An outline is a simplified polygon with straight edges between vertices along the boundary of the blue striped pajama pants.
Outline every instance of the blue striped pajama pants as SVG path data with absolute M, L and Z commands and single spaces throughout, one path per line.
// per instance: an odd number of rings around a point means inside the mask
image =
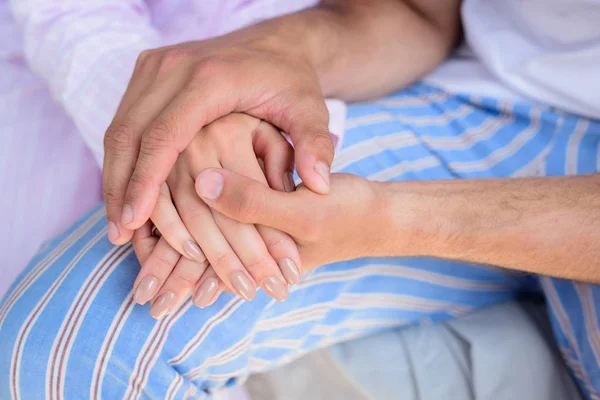
M 224 293 L 212 307 L 197 309 L 187 300 L 169 316 L 157 321 L 148 316 L 148 307 L 134 304 L 130 287 L 140 267 L 130 246 L 114 247 L 107 240 L 104 210 L 100 207 L 59 237 L 46 243 L 0 303 L 0 399 L 66 399 L 209 398 L 211 391 L 243 381 L 249 374 L 274 368 L 309 351 L 391 327 L 452 318 L 475 309 L 510 299 L 524 291 L 541 291 L 546 298 L 558 346 L 579 385 L 589 399 L 600 399 L 600 344 L 599 323 L 600 291 L 597 286 L 501 270 L 490 267 L 428 258 L 362 259 L 325 266 L 307 274 L 301 284 L 292 288 L 288 302 L 276 303 L 262 292 L 250 303 Z M 531 104 L 501 102 L 493 99 L 451 95 L 421 83 L 386 98 L 350 107 L 344 141 L 334 164 L 334 170 L 357 174 L 375 180 L 420 180 L 577 174 L 598 172 L 600 165 L 600 123 Z

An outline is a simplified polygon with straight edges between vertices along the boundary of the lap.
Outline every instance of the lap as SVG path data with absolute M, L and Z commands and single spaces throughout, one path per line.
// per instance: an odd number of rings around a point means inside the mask
M 171 315 L 155 322 L 146 309 L 132 302 L 131 287 L 139 266 L 130 247 L 115 248 L 107 241 L 103 210 L 97 210 L 65 234 L 45 245 L 4 299 L 0 309 L 0 398 L 19 393 L 21 398 L 54 397 L 134 398 L 141 397 L 180 398 L 187 391 L 196 391 L 198 395 L 291 360 L 311 350 L 389 327 L 450 318 L 488 304 L 505 301 L 527 286 L 530 277 L 462 263 L 428 259 L 364 259 L 322 267 L 307 276 L 302 284 L 294 288 L 287 303 L 275 303 L 262 293 L 249 303 L 224 294 L 213 306 L 198 310 L 187 301 Z M 423 85 L 419 85 L 380 101 L 350 107 L 346 135 L 333 169 L 380 180 L 407 179 L 444 179 L 469 177 L 580 173 L 595 171 L 598 145 L 598 124 L 526 105 L 501 105 L 489 100 L 474 100 L 450 95 Z

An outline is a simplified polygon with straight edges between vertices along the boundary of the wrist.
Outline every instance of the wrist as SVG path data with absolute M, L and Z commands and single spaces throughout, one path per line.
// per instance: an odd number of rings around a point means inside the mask
M 376 183 L 380 206 L 382 210 L 380 223 L 382 228 L 376 256 L 423 256 L 444 257 L 449 255 L 448 248 L 459 245 L 461 226 L 460 208 L 453 207 L 444 196 L 437 195 L 436 182 L 424 182 L 399 181 L 395 182 L 380 182 Z

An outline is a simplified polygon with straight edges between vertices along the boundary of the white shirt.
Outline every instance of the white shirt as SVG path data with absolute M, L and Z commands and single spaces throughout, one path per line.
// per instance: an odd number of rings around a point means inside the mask
M 439 85 L 450 91 L 512 99 L 525 98 L 557 107 L 563 110 L 592 118 L 600 119 L 600 0 L 464 0 L 461 11 L 467 49 L 462 48 L 427 79 L 430 83 Z

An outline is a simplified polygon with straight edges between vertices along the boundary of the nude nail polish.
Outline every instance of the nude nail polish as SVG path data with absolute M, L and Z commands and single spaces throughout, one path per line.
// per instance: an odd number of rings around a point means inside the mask
M 293 178 L 293 176 L 291 172 L 287 172 L 284 177 L 283 179 L 283 183 L 284 189 L 286 192 L 293 192 L 295 188 L 295 184 Z
M 203 308 L 209 305 L 216 292 L 219 285 L 217 280 L 213 278 L 209 278 L 202 282 L 193 298 L 193 302 L 197 307 Z
M 239 272 L 231 275 L 230 277 L 230 281 L 233 287 L 239 295 L 241 295 L 245 300 L 249 301 L 253 299 L 256 294 L 256 290 L 250 279 L 246 277 L 244 273 Z
M 280 302 L 285 301 L 288 297 L 288 293 L 287 284 L 277 277 L 271 277 L 263 279 L 261 286 L 267 294 L 275 299 Z
M 151 276 L 146 276 L 141 280 L 136 289 L 134 295 L 134 301 L 139 304 L 143 305 L 153 297 L 158 289 L 158 283 L 157 279 Z
M 278 264 L 281 271 L 287 281 L 291 285 L 298 284 L 301 280 L 301 274 L 296 264 L 290 259 L 287 258 L 279 260 Z
M 109 240 L 114 241 L 116 241 L 119 237 L 119 231 L 115 223 L 109 220 L 107 228 L 108 236 Z
M 151 307 L 150 314 L 153 318 L 158 319 L 171 312 L 177 303 L 177 298 L 174 293 L 170 292 L 163 292 L 158 298 Z
M 201 263 L 205 261 L 206 257 L 203 252 L 197 244 L 190 240 L 186 242 L 185 242 L 183 246 L 183 248 L 187 256 L 196 261 Z

